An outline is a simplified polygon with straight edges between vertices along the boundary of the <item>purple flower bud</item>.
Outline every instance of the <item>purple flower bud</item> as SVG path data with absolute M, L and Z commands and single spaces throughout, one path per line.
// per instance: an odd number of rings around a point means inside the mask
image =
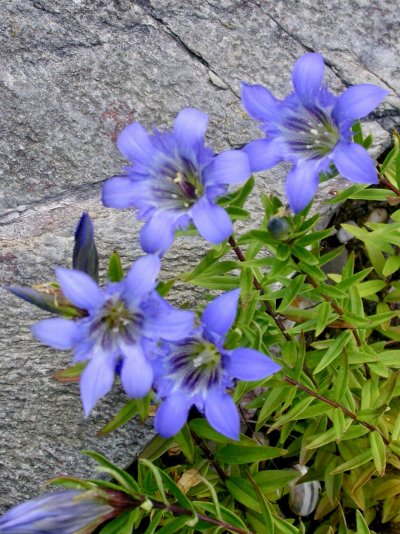
M 44 495 L 15 506 L 6 512 L 0 519 L 0 534 L 73 534 L 85 528 L 85 534 L 93 532 L 97 526 L 134 506 L 129 502 L 126 494 L 107 490 L 95 491 L 65 490 Z

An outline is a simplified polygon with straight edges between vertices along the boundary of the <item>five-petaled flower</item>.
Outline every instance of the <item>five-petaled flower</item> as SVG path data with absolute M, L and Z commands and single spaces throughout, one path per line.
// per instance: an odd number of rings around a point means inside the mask
M 161 133 L 156 131 L 150 136 L 140 123 L 131 124 L 123 130 L 118 139 L 117 144 L 122 154 L 134 164 L 127 168 L 125 176 L 110 178 L 103 186 L 103 202 L 107 207 L 121 208 L 138 207 L 138 218 L 146 222 L 140 233 L 140 242 L 144 251 L 150 253 L 164 253 L 173 242 L 175 229 L 184 229 L 193 222 L 201 236 L 212 243 L 217 244 L 228 238 L 233 230 L 230 218 L 224 209 L 216 204 L 217 198 L 226 193 L 229 184 L 240 184 L 250 177 L 249 160 L 243 151 L 235 150 L 227 150 L 218 155 L 204 145 L 204 140 L 208 119 L 207 115 L 196 109 L 186 108 L 179 113 L 175 121 L 173 131 Z
M 286 179 L 286 192 L 290 206 L 295 213 L 305 208 L 314 195 L 318 187 L 320 172 L 327 171 L 332 163 L 343 177 L 356 182 L 372 184 L 377 182 L 377 173 L 373 162 L 365 149 L 361 146 L 352 142 L 352 126 L 355 121 L 372 111 L 389 92 L 372 84 L 361 84 L 346 89 L 342 95 L 338 97 L 329 92 L 323 83 L 324 63 L 321 54 L 309 53 L 300 58 L 295 64 L 292 75 L 294 91 L 282 101 L 277 100 L 267 89 L 259 85 L 248 85 L 242 82 L 242 102 L 250 116 L 261 122 L 261 128 L 268 138 L 251 142 L 244 149 L 248 155 L 252 172 L 269 169 L 281 161 L 288 161 L 294 164 Z
M 237 407 L 226 389 L 233 386 L 233 378 L 245 380 L 257 380 L 262 379 L 278 371 L 281 367 L 264 354 L 250 348 L 238 348 L 230 350 L 224 348 L 225 335 L 235 320 L 240 290 L 237 289 L 221 295 L 207 306 L 202 315 L 201 326 L 195 329 L 190 335 L 178 342 L 166 343 L 165 353 L 158 361 L 159 368 L 156 372 L 155 384 L 159 398 L 164 399 L 157 411 L 155 419 L 156 430 L 163 438 L 175 435 L 186 422 L 190 408 L 194 406 L 205 415 L 210 425 L 220 433 L 232 439 L 239 439 L 239 416 Z
M 38 323 L 31 328 L 36 338 L 48 345 L 58 349 L 74 349 L 74 362 L 90 359 L 80 378 L 81 396 L 85 414 L 88 415 L 98 400 L 110 390 L 113 383 L 115 370 L 118 371 L 124 390 L 130 397 L 139 398 L 144 396 L 149 392 L 153 381 L 152 352 L 154 347 L 160 339 L 171 341 L 180 339 L 191 331 L 193 323 L 193 313 L 175 309 L 159 296 L 155 290 L 156 280 L 160 267 L 160 258 L 155 255 L 145 255 L 134 263 L 124 280 L 117 283 L 110 283 L 101 289 L 90 276 L 80 271 L 61 268 L 56 269 L 56 275 L 63 294 L 76 306 L 86 312 L 85 316 L 76 320 L 61 318 L 49 318 Z

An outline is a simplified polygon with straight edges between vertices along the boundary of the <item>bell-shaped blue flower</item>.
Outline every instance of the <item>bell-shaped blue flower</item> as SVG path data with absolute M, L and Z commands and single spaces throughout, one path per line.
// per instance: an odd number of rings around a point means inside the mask
M 361 146 L 352 142 L 352 126 L 354 121 L 370 113 L 389 92 L 372 84 L 361 84 L 346 89 L 342 95 L 338 97 L 329 92 L 323 83 L 324 65 L 323 57 L 316 53 L 309 53 L 301 57 L 295 64 L 292 75 L 294 91 L 282 101 L 277 100 L 267 89 L 259 85 L 249 85 L 242 82 L 242 103 L 249 115 L 261 123 L 261 128 L 268 138 L 251 142 L 244 149 L 248 155 L 252 172 L 262 171 L 270 168 L 282 161 L 291 162 L 293 166 L 286 179 L 286 192 L 291 209 L 296 213 L 304 209 L 314 196 L 318 187 L 320 172 L 328 171 L 332 162 L 343 177 L 355 182 L 373 184 L 378 182 L 377 173 L 373 162 L 365 149 Z
M 155 426 L 158 433 L 165 438 L 175 435 L 186 422 L 190 408 L 194 406 L 205 415 L 210 425 L 218 432 L 232 439 L 239 439 L 239 412 L 227 389 L 233 386 L 233 379 L 250 380 L 262 379 L 278 371 L 280 367 L 266 355 L 249 348 L 238 348 L 230 350 L 224 348 L 224 340 L 236 317 L 239 294 L 239 290 L 234 290 L 222 295 L 209 304 L 203 312 L 201 326 L 195 329 L 190 335 L 179 341 L 166 343 L 164 352 L 158 361 L 159 367 L 155 381 L 158 397 L 164 400 L 156 412 Z
M 140 233 L 140 242 L 144 252 L 161 254 L 167 250 L 172 243 L 176 229 L 185 229 L 192 221 L 201 236 L 211 243 L 218 244 L 228 238 L 233 230 L 230 218 L 224 209 L 216 204 L 217 198 L 226 193 L 229 184 L 238 184 L 244 182 L 251 175 L 247 156 L 243 151 L 229 150 L 217 155 L 203 144 L 208 120 L 207 115 L 197 109 L 187 108 L 179 113 L 175 121 L 173 131 L 161 133 L 156 131 L 151 135 L 138 123 L 132 124 L 123 130 L 118 139 L 117 144 L 122 154 L 134 164 L 126 169 L 126 175 L 109 179 L 103 186 L 103 204 L 109 207 L 120 208 L 134 207 L 138 209 L 138 218 L 146 222 Z
M 171 341 L 179 340 L 190 332 L 193 324 L 193 313 L 175 309 L 159 296 L 155 289 L 161 260 L 155 255 L 148 255 L 136 260 L 124 280 L 117 283 L 110 283 L 103 288 L 99 287 L 89 275 L 81 271 L 58 268 L 56 274 L 63 294 L 73 304 L 84 312 L 86 316 L 73 320 L 58 318 L 45 319 L 32 327 L 35 338 L 48 345 L 58 349 L 74 349 L 74 362 L 90 360 L 80 378 L 81 396 L 85 414 L 88 415 L 98 400 L 110 390 L 117 370 L 124 390 L 130 397 L 139 398 L 144 397 L 149 391 L 153 382 L 152 356 L 154 347 L 160 339 Z

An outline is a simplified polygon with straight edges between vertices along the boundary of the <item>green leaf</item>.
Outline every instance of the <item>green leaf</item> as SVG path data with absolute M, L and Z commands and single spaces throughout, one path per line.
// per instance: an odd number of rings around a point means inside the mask
M 83 453 L 89 456 L 95 460 L 100 466 L 98 469 L 111 474 L 121 485 L 124 488 L 132 495 L 135 496 L 139 491 L 139 487 L 137 483 L 131 475 L 124 470 L 119 468 L 102 455 L 94 451 L 84 450 Z
M 189 522 L 191 521 L 191 518 L 181 516 L 181 517 L 172 518 L 171 520 L 167 522 L 164 526 L 157 530 L 157 534 L 172 534 L 176 532 L 182 532 L 183 527 Z
M 292 254 L 296 256 L 299 260 L 308 265 L 318 265 L 318 258 L 309 251 L 299 246 L 293 245 L 291 251 L 292 249 Z
M 357 527 L 356 534 L 370 534 L 370 531 L 366 522 L 364 518 L 359 510 L 356 510 L 356 525 Z
M 306 276 L 304 275 L 298 275 L 289 281 L 289 283 L 285 286 L 284 291 L 284 296 L 280 305 L 277 309 L 278 313 L 282 312 L 294 299 L 300 292 L 303 286 Z
M 97 487 L 93 482 L 85 480 L 80 479 L 75 477 L 65 476 L 59 476 L 61 477 L 56 477 L 46 481 L 45 485 L 60 486 L 67 489 L 86 490 L 92 490 Z
M 225 483 L 228 490 L 231 494 L 238 502 L 242 504 L 248 508 L 257 512 L 260 512 L 260 506 L 250 482 L 242 478 L 236 477 L 232 477 L 225 482 Z
M 100 534 L 130 534 L 134 532 L 134 524 L 136 517 L 135 511 L 127 512 L 123 513 L 111 521 L 107 524 L 100 530 Z
M 193 440 L 188 426 L 189 425 L 185 424 L 179 433 L 175 436 L 175 440 L 181 447 L 183 453 L 187 459 L 188 463 L 191 464 L 194 462 L 194 455 L 195 453 Z
M 251 475 L 249 471 L 247 471 L 247 476 L 251 483 L 255 492 L 257 499 L 259 503 L 264 526 L 266 531 L 269 534 L 274 534 L 275 530 L 274 527 L 273 518 L 267 501 L 254 479 Z
M 291 409 L 286 413 L 277 419 L 273 425 L 270 428 L 271 431 L 289 422 L 290 421 L 297 420 L 301 419 L 303 413 L 307 410 L 311 403 L 316 400 L 313 396 L 308 396 L 303 398 L 293 405 Z
M 332 475 L 341 473 L 350 470 L 357 468 L 372 460 L 372 451 L 368 450 L 341 464 L 331 472 Z
M 222 520 L 230 524 L 235 527 L 239 528 L 245 531 L 249 530 L 248 529 L 240 517 L 231 510 L 219 504 Z M 212 516 L 217 516 L 217 512 L 213 503 L 201 501 L 191 501 L 197 511 L 200 513 L 209 512 Z
M 273 493 L 287 485 L 292 481 L 299 477 L 299 473 L 294 470 L 284 469 L 286 470 L 263 470 L 258 472 L 254 475 L 254 479 L 264 493 Z
M 212 429 L 205 419 L 201 418 L 197 418 L 199 419 L 194 419 L 189 422 L 190 429 L 194 431 L 198 436 L 204 439 L 215 441 L 217 443 L 231 443 L 232 440 Z
M 340 334 L 332 341 L 330 346 L 325 354 L 315 369 L 313 374 L 317 374 L 320 372 L 333 362 L 342 352 L 344 348 L 347 344 L 351 337 L 351 333 L 346 330 Z
M 382 271 L 383 276 L 387 277 L 390 276 L 400 268 L 400 256 L 389 256 L 386 261 Z
M 144 534 L 154 534 L 160 522 L 161 521 L 164 514 L 164 510 L 157 510 L 153 512 L 152 518 Z M 118 532 L 115 532 L 115 534 L 118 534 Z
M 357 288 L 359 295 L 363 298 L 368 297 L 366 296 L 374 295 L 380 291 L 386 286 L 386 282 L 381 280 L 368 280 L 370 281 L 363 282 L 359 284 L 358 284 Z
M 237 465 L 256 462 L 273 459 L 287 454 L 287 450 L 279 448 L 266 446 L 245 446 L 233 444 L 228 444 L 228 445 L 218 448 L 215 456 L 216 456 L 217 461 L 233 465 Z
M 382 476 L 384 475 L 386 467 L 386 449 L 381 433 L 374 431 L 369 434 L 370 444 L 373 459 L 374 463 L 379 475 Z
M 75 380 L 73 379 L 77 379 L 80 377 L 88 362 L 84 361 L 85 362 L 80 362 L 65 369 L 55 372 L 51 377 L 55 379 L 60 382 L 70 382 Z
M 317 309 L 318 311 L 317 322 L 315 330 L 315 337 L 317 337 L 324 331 L 328 324 L 333 321 L 336 316 L 332 314 L 331 305 L 325 301 L 318 305 Z
M 383 254 L 379 248 L 370 242 L 365 242 L 364 244 L 370 261 L 379 276 L 383 276 L 383 269 L 385 265 L 386 260 Z
M 127 402 L 119 412 L 105 425 L 97 432 L 97 436 L 103 436 L 115 430 L 125 424 L 129 421 L 136 415 L 137 411 L 136 400 L 132 399 Z
M 332 442 L 336 440 L 336 430 L 333 428 L 331 428 L 325 432 L 316 435 L 316 436 L 311 442 L 306 445 L 306 448 L 309 450 L 315 449 Z
M 139 455 L 139 459 L 146 459 L 150 461 L 154 461 L 161 456 L 171 447 L 174 442 L 174 438 L 170 438 L 166 439 L 161 437 L 162 436 L 157 435 L 144 449 Z
M 118 252 L 114 251 L 111 255 L 109 259 L 109 263 L 107 277 L 110 282 L 118 282 L 122 280 L 124 276 L 120 256 Z

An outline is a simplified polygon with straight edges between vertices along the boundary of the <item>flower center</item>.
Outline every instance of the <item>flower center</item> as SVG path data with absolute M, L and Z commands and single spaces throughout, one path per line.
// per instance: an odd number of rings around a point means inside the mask
M 332 151 L 336 145 L 339 139 L 339 130 L 333 122 L 330 116 L 316 106 L 307 108 L 301 106 L 296 109 L 292 109 L 285 118 L 283 122 L 283 135 L 291 150 L 298 157 L 302 157 L 305 159 L 321 159 Z
M 175 350 L 172 351 L 169 356 L 169 372 L 168 377 L 174 381 L 174 390 L 179 390 L 184 389 L 193 396 L 203 391 L 207 391 L 212 386 L 220 383 L 222 375 L 221 355 L 217 348 L 212 344 L 202 339 L 195 338 L 191 338 L 186 340 L 181 344 L 175 346 Z
M 118 295 L 114 295 L 103 306 L 92 320 L 89 327 L 89 331 L 92 339 L 104 349 L 111 350 L 118 348 L 118 340 L 131 344 L 135 343 L 139 340 L 143 319 L 140 313 L 129 310 L 123 301 L 119 299 Z

